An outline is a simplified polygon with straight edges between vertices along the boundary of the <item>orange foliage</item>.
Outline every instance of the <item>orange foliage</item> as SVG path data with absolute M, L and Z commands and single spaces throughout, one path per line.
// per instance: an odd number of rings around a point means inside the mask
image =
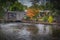
M 39 10 L 33 9 L 28 9 L 26 15 L 31 18 L 37 14 L 38 12 L 39 14 Z

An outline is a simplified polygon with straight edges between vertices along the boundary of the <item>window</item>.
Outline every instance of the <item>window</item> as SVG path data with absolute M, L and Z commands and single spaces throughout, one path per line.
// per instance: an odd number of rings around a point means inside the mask
M 16 13 L 8 13 L 8 19 L 15 19 L 16 17 Z

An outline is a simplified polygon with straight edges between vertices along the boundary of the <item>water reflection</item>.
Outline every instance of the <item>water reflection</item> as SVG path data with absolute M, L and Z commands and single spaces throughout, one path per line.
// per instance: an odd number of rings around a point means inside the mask
M 52 35 L 52 29 L 51 31 L 52 26 L 49 25 L 37 24 L 24 23 L 11 23 L 7 24 L 1 24 L 1 29 L 2 33 L 5 35 L 6 40 L 51 40 L 50 37 L 51 33 Z
M 36 26 L 37 26 L 39 30 L 39 34 L 44 35 L 46 35 L 50 33 L 52 34 L 52 30 L 49 28 L 53 27 L 50 25 L 46 25 L 40 24 L 36 24 Z

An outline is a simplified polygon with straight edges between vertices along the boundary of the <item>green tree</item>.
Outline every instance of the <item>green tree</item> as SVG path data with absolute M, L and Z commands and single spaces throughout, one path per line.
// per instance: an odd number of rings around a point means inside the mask
M 4 18 L 3 17 L 5 10 L 7 10 L 8 7 L 16 1 L 18 0 L 0 0 L 0 18 Z
M 11 11 L 23 11 L 23 7 L 24 7 L 21 3 L 17 2 L 16 2 L 10 6 L 9 9 Z
M 48 2 L 47 2 L 45 6 L 46 8 L 44 9 L 53 10 L 54 10 L 53 5 L 52 3 Z
M 60 0 L 50 0 L 50 1 L 53 5 L 56 10 L 60 10 Z
M 37 8 L 40 6 L 36 3 L 39 3 L 39 0 L 31 0 L 32 4 L 33 5 L 30 7 Z
M 5 8 L 9 7 L 9 6 L 17 1 L 18 0 L 0 0 L 0 5 L 1 7 L 0 8 Z
M 56 14 L 56 18 L 55 18 L 57 22 L 60 22 L 60 0 L 50 0 L 50 1 L 53 5 L 54 10 L 55 9 Z
M 50 1 L 53 5 L 53 7 L 55 11 L 56 12 L 58 12 L 55 14 L 60 15 L 60 0 L 50 0 Z

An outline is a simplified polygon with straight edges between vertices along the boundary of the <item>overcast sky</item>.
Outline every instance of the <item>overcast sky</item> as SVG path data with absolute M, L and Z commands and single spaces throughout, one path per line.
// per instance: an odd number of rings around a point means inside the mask
M 31 0 L 17 0 L 20 2 L 24 5 L 27 5 L 29 7 L 33 4 L 29 1 Z
M 29 7 L 32 5 L 32 1 L 31 3 L 30 0 L 17 0 L 20 2 L 24 5 L 28 6 Z M 39 3 L 39 5 L 44 4 L 45 4 L 47 0 L 40 0 Z

